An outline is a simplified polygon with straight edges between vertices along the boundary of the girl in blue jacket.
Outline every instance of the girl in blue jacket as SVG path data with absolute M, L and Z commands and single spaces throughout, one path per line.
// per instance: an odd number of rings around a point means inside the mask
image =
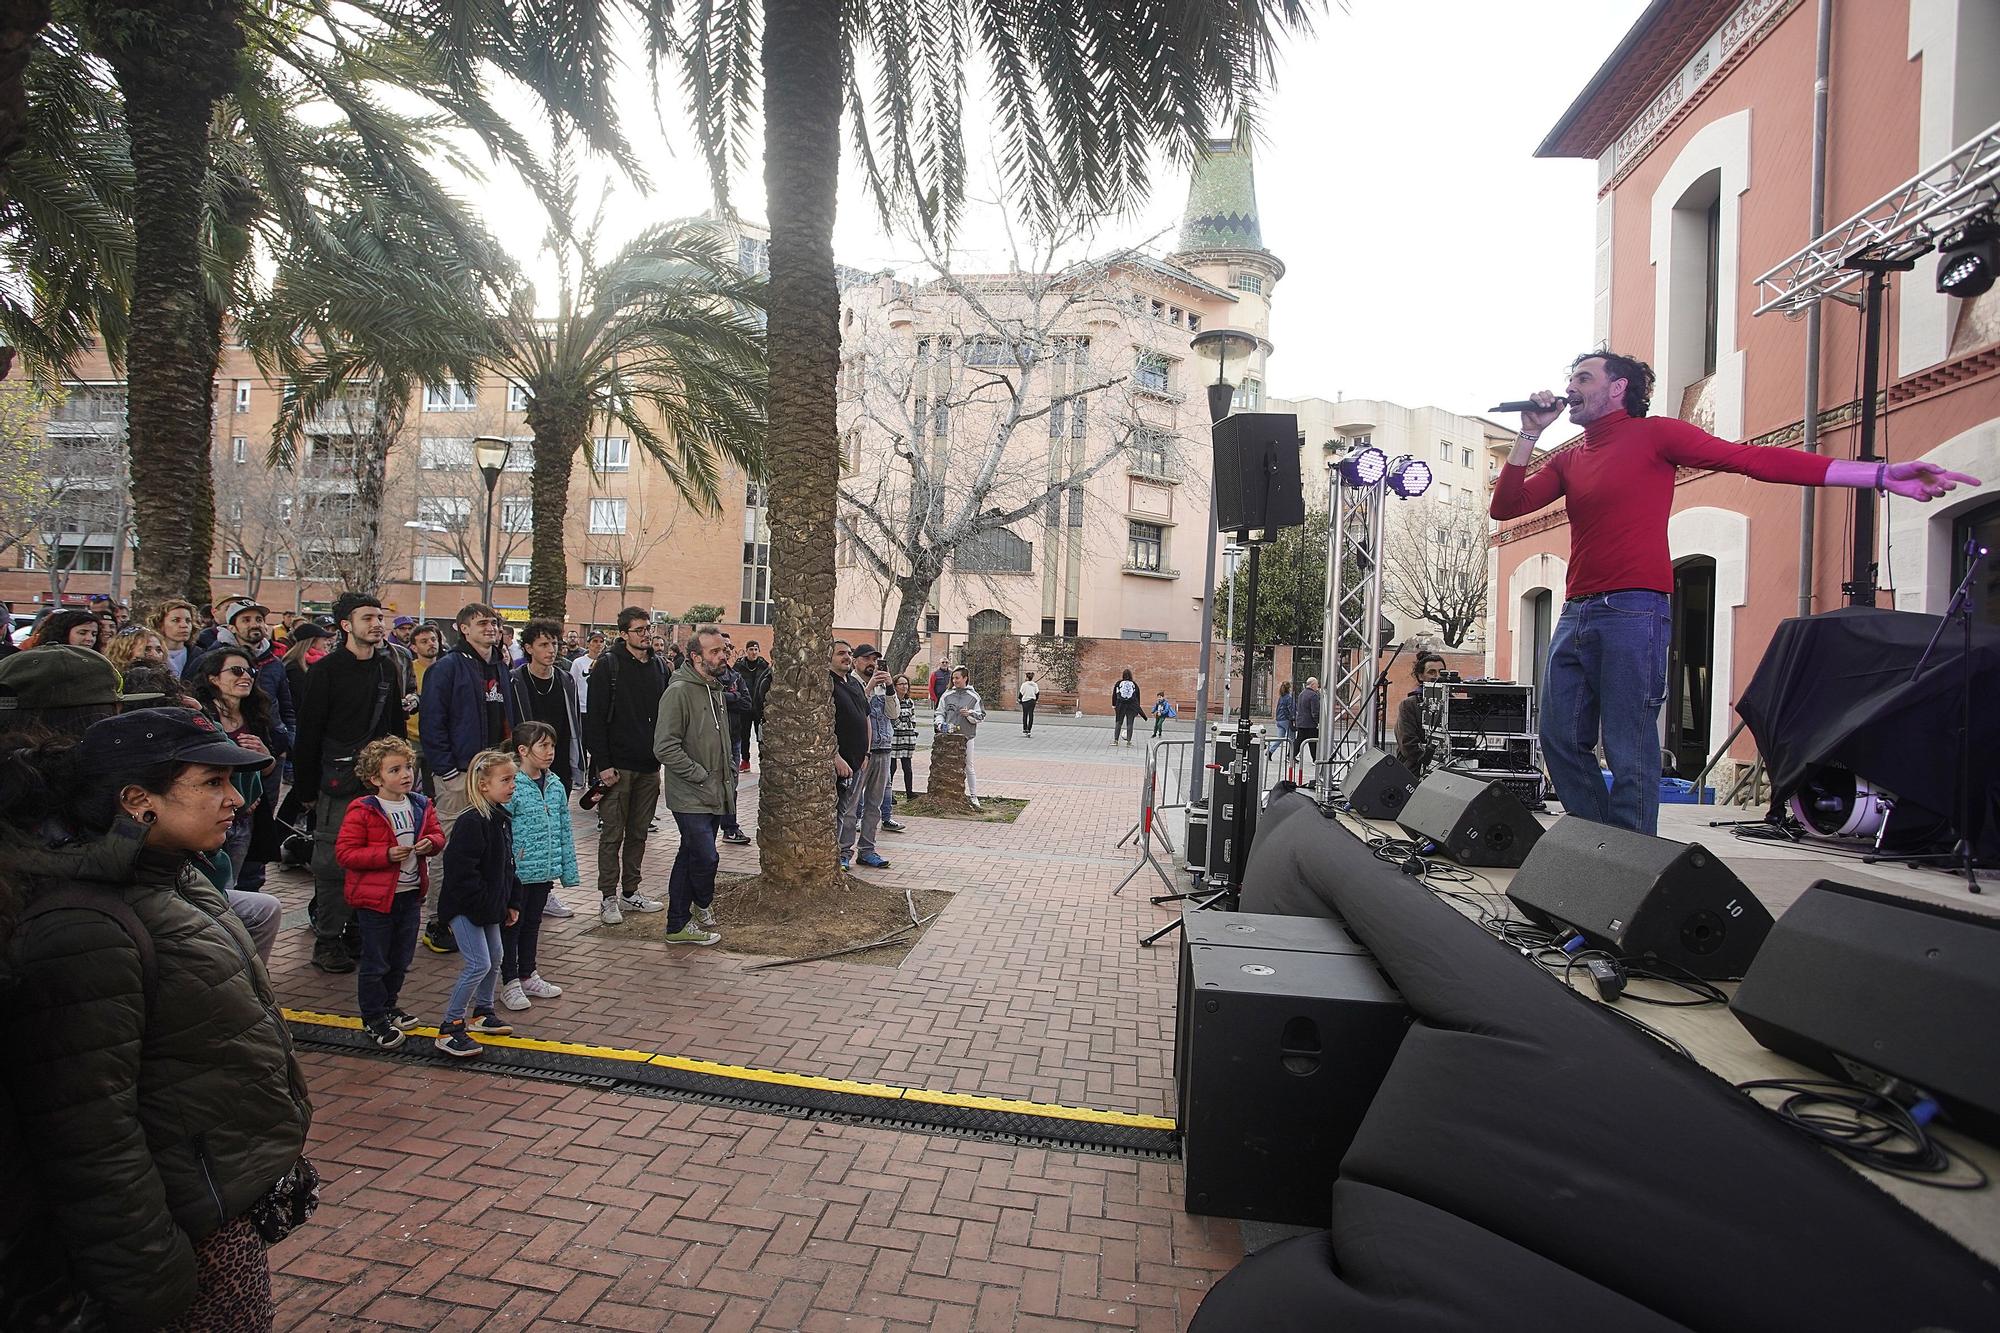
M 518 920 L 502 929 L 502 1006 L 515 1011 L 530 1008 L 531 998 L 553 999 L 562 995 L 562 988 L 542 978 L 537 969 L 539 927 L 555 880 L 574 888 L 580 881 L 566 790 L 552 769 L 556 757 L 558 734 L 550 724 L 528 720 L 516 726 L 511 737 L 520 774 L 507 808 L 512 821 L 514 867 L 522 890 Z

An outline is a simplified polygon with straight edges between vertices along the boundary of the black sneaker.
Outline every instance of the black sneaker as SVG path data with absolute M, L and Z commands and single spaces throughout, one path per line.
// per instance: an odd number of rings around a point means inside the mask
M 399 1030 L 407 1031 L 417 1026 L 419 1022 L 417 1017 L 405 1011 L 398 1009 L 392 1009 L 387 1018 L 389 1022 Z
M 751 837 L 739 829 L 722 833 L 722 841 L 734 845 L 750 845 L 752 841 Z
M 466 1028 L 469 1032 L 480 1035 L 497 1036 L 508 1036 L 513 1034 L 514 1028 L 493 1013 L 476 1014 Z
M 393 1049 L 401 1045 L 406 1039 L 406 1033 L 394 1024 L 390 1018 L 384 1017 L 365 1024 L 364 1029 L 377 1048 L 385 1050 Z
M 426 948 L 435 953 L 442 954 L 455 954 L 459 952 L 459 948 L 453 936 L 440 924 L 437 930 L 427 928 L 419 935 Z
M 908 831 L 908 825 L 892 819 L 882 821 L 880 827 L 886 831 L 896 833 Z
M 321 971 L 333 974 L 353 973 L 356 969 L 356 961 L 346 948 L 337 941 L 321 941 L 315 945 L 312 957 L 312 964 Z
M 439 1051 L 455 1057 L 468 1058 L 480 1055 L 483 1049 L 468 1035 L 466 1025 L 462 1020 L 457 1022 L 440 1025 L 439 1034 L 434 1043 Z

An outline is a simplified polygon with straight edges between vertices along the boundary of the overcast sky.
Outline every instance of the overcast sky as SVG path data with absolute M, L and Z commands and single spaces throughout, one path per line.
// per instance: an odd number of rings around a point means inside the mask
M 1263 108 L 1256 166 L 1263 239 L 1289 270 L 1274 296 L 1269 392 L 1280 397 L 1362 397 L 1473 412 L 1540 387 L 1558 388 L 1567 359 L 1589 345 L 1595 164 L 1534 159 L 1531 152 L 1644 8 L 1645 0 L 1353 0 L 1323 16 L 1312 39 L 1288 45 Z M 671 102 L 659 133 L 634 77 L 624 123 L 645 156 L 655 187 L 650 198 L 624 186 L 614 193 L 607 238 L 620 241 L 647 220 L 698 212 L 709 202 L 707 176 Z M 849 163 L 844 169 L 835 255 L 853 267 L 915 269 L 916 247 L 881 230 Z M 1156 196 L 1134 217 L 1107 222 L 1089 248 L 1095 253 L 1173 233 L 1185 200 L 1186 178 L 1165 169 L 1156 176 Z M 489 224 L 524 261 L 532 263 L 543 223 L 510 182 L 497 179 L 475 193 Z M 960 236 L 959 268 L 1005 268 L 998 213 L 974 207 Z M 736 204 L 747 217 L 762 218 L 761 165 L 753 162 L 740 180 Z

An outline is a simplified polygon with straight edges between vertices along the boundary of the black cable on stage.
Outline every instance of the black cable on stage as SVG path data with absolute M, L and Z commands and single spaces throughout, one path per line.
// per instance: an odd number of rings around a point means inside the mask
M 1844 1080 L 1760 1079 L 1740 1083 L 1735 1086 L 1795 1130 L 1861 1165 L 1917 1183 L 1945 1189 L 1978 1190 L 1990 1183 L 1983 1169 L 1975 1162 L 1933 1138 L 1925 1128 L 1937 1105 L 1926 1096 L 1907 1108 L 1891 1096 Z M 1936 1179 L 1960 1166 L 1971 1173 L 1970 1178 Z M 1776 1104 L 1759 1099 L 1759 1093 L 1783 1095 Z
M 1693 1061 L 1694 1057 L 1684 1045 L 1674 1038 L 1628 1012 L 1610 1004 L 1599 1005 L 1603 1011 L 1631 1025 L 1684 1058 Z

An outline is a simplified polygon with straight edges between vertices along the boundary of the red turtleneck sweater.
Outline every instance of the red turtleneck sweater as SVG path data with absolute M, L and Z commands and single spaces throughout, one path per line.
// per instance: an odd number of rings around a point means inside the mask
M 1634 418 L 1616 409 L 1586 426 L 1581 445 L 1549 456 L 1535 472 L 1510 464 L 1501 469 L 1489 511 L 1496 521 L 1527 515 L 1565 497 L 1573 537 L 1566 596 L 1572 598 L 1621 589 L 1649 589 L 1672 594 L 1673 580 L 1667 533 L 1677 466 L 1733 472 L 1770 482 L 1817 486 L 1824 483 L 1830 459 L 1785 448 L 1731 444 L 1675 418 Z

